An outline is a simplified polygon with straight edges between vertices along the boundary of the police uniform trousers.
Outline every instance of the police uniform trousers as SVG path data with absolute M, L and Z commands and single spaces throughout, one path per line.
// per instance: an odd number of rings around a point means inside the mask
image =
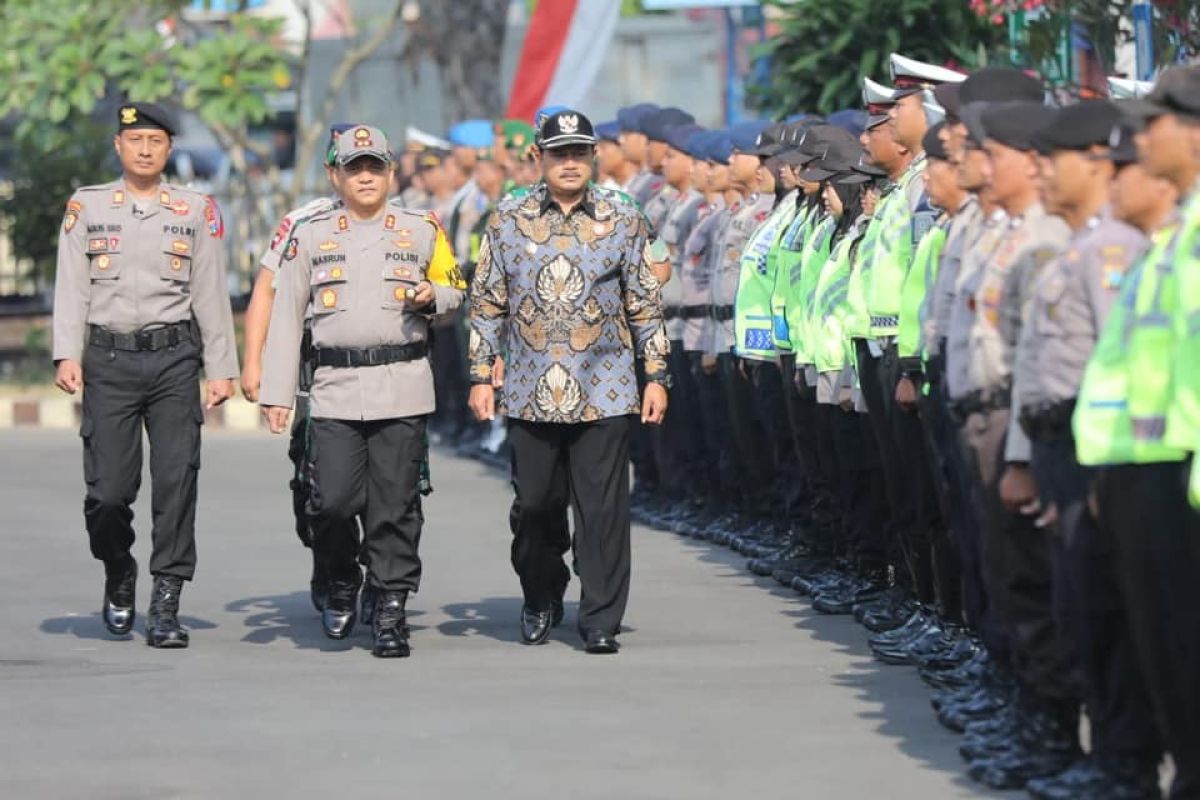
M 966 433 L 975 463 L 973 467 L 979 477 L 976 493 L 977 510 L 983 533 L 981 556 L 989 597 L 1010 639 L 1013 668 L 1021 682 L 1039 698 L 1057 702 L 1068 702 L 1075 698 L 1074 664 L 1054 613 L 1053 596 L 1053 569 L 1048 531 L 1035 527 L 1035 517 L 1007 511 L 1000 500 L 999 487 L 1005 467 L 1005 443 L 1010 412 L 1007 408 L 971 414 L 966 423 Z
M 926 392 L 918 386 L 919 419 L 922 427 L 927 468 L 923 473 L 932 496 L 925 500 L 937 503 L 938 517 L 930 517 L 931 547 L 934 593 L 942 617 L 953 622 L 964 621 L 962 560 L 958 542 L 967 523 L 963 518 L 969 505 L 957 490 L 961 484 L 951 476 L 954 470 L 962 469 L 961 458 L 957 458 L 957 431 L 948 418 L 943 383 L 936 378 L 925 382 Z
M 634 475 L 634 487 L 640 499 L 655 495 L 659 492 L 661 482 L 655 455 L 653 433 L 648 426 L 644 425 L 638 420 L 634 425 L 630 447 L 630 454 Z M 640 357 L 634 361 L 639 397 L 644 396 L 645 378 L 644 361 Z
M 885 358 L 886 354 L 874 356 L 866 339 L 854 339 L 860 386 L 876 441 L 882 466 L 889 507 L 887 531 L 890 552 L 889 558 L 897 569 L 898 577 L 903 577 L 906 572 L 910 583 L 913 576 L 908 568 L 912 566 L 912 559 L 904 550 L 904 536 L 915 524 L 916 512 L 910 478 L 913 459 L 902 452 L 897 442 L 892 425 L 894 413 L 894 392 L 899 373 L 898 360 Z
M 151 480 L 152 550 L 149 572 L 191 580 L 196 564 L 194 525 L 203 418 L 199 384 L 202 356 L 195 332 L 172 347 L 141 351 L 113 350 L 90 344 L 83 355 L 82 422 L 80 432 L 83 441 L 85 490 L 84 513 L 93 557 L 114 565 L 127 559 L 135 539 L 132 507 L 141 485 L 143 428 L 150 442 L 149 467 Z
M 763 439 L 766 443 L 766 450 L 759 452 L 765 455 L 771 475 L 770 489 L 767 498 L 768 519 L 786 530 L 791 518 L 791 506 L 801 504 L 795 490 L 802 489 L 799 464 L 788 421 L 788 413 L 779 366 L 776 362 L 745 359 L 745 367 L 754 391 L 752 395 L 754 422 L 761 426 Z
M 457 317 L 449 319 L 438 320 L 429 327 L 429 357 L 434 378 L 436 405 L 435 419 L 439 432 L 452 438 L 459 437 L 471 423 L 465 401 L 469 388 L 462 376 L 463 364 L 457 330 Z
M 767 516 L 769 512 L 772 474 L 764 433 L 756 418 L 757 413 L 753 399 L 753 389 L 747 375 L 743 373 L 736 356 L 731 352 L 718 354 L 718 363 L 726 405 L 725 411 L 732 439 L 736 464 L 737 484 L 743 511 L 754 516 Z
M 703 452 L 697 429 L 698 407 L 697 391 L 681 340 L 672 340 L 669 358 L 669 368 L 674 384 L 670 391 L 670 411 L 661 424 L 651 429 L 657 470 L 662 488 L 666 496 L 676 502 L 701 497 L 705 489 L 699 481 L 699 466 L 703 458 Z
M 1129 760 L 1154 768 L 1162 754 L 1149 697 L 1140 671 L 1122 593 L 1118 584 L 1115 542 L 1100 526 L 1087 506 L 1093 472 L 1076 461 L 1074 440 L 1068 429 L 1055 436 L 1038 436 L 1033 439 L 1033 467 L 1044 502 L 1054 502 L 1060 519 L 1053 537 L 1057 566 L 1054 586 L 1057 617 L 1079 665 L 1081 690 L 1091 724 L 1092 750 L 1102 758 Z
M 419 491 L 420 470 L 425 453 L 426 416 L 371 420 L 311 419 L 309 452 L 314 477 L 309 496 L 309 510 L 315 546 L 327 562 L 331 581 L 359 582 L 359 545 L 354 526 L 355 517 L 363 519 L 362 560 L 369 565 L 369 579 L 375 587 L 386 591 L 417 592 L 422 571 L 418 548 L 424 520 Z
M 737 488 L 740 479 L 733 447 L 726 401 L 724 397 L 719 367 L 710 374 L 702 367 L 703 353 L 690 350 L 687 354 L 693 384 L 696 388 L 696 427 L 692 432 L 701 447 L 701 460 L 697 465 L 697 481 L 707 505 L 712 511 L 725 512 L 737 508 L 740 498 Z
M 544 612 L 561 599 L 570 576 L 562 558 L 561 524 L 569 504 L 574 515 L 574 553 L 581 586 L 579 621 L 580 631 L 599 630 L 615 635 L 620 629 L 628 598 L 631 567 L 629 457 L 631 435 L 637 420 L 631 416 L 618 416 L 592 422 L 565 424 L 509 419 L 512 477 L 517 499 L 510 521 L 513 529 L 512 563 L 521 583 L 526 607 Z
M 1200 604 L 1196 600 L 1197 578 L 1200 574 L 1200 514 L 1187 503 L 1186 488 L 1191 459 L 1182 462 L 1104 467 L 1095 486 L 1103 528 L 1112 532 L 1115 542 L 1118 577 L 1130 622 L 1130 631 L 1146 689 L 1149 693 L 1164 747 L 1173 757 L 1176 769 L 1169 798 L 1200 798 Z
M 833 501 L 831 476 L 837 476 L 837 464 L 827 465 L 822 463 L 823 452 L 818 442 L 816 388 L 802 381 L 799 385 L 796 380 L 804 376 L 797 374 L 795 353 L 780 353 L 779 371 L 791 444 L 796 465 L 785 489 L 788 519 L 795 525 L 811 527 L 817 524 L 813 514 L 821 500 L 827 505 Z M 827 510 L 825 523 L 830 522 Z
M 861 569 L 871 570 L 886 567 L 886 545 L 884 535 L 887 501 L 878 455 L 867 415 L 843 410 L 839 405 L 821 405 L 817 407 L 820 437 L 827 451 L 822 454 L 821 463 L 835 462 L 837 466 L 837 486 L 839 490 L 846 534 L 839 548 L 840 554 L 853 558 Z

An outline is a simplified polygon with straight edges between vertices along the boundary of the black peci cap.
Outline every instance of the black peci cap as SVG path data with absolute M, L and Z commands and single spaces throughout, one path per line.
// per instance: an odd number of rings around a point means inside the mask
M 1035 134 L 1037 149 L 1044 154 L 1059 150 L 1083 150 L 1095 145 L 1107 145 L 1113 129 L 1121 120 L 1121 111 L 1111 100 L 1086 100 L 1053 111 L 1052 116 Z
M 596 138 L 592 123 L 586 116 L 576 111 L 567 109 L 555 113 L 547 117 L 538 133 L 538 140 L 542 149 L 548 149 L 579 144 L 595 146 Z
M 1041 83 L 1023 72 L 1011 67 L 984 67 L 971 74 L 960 86 L 958 100 L 961 107 L 977 102 L 1007 102 L 1014 101 L 1043 102 L 1045 93 Z
M 1049 120 L 1056 111 L 1040 103 L 1019 101 L 1015 102 L 988 104 L 981 114 L 980 119 L 985 137 L 1017 150 L 1028 151 L 1036 149 L 1036 134 Z
M 166 109 L 156 103 L 133 102 L 120 105 L 118 112 L 118 131 L 137 129 L 157 129 L 162 130 L 172 137 L 176 135 L 176 129 L 173 118 Z

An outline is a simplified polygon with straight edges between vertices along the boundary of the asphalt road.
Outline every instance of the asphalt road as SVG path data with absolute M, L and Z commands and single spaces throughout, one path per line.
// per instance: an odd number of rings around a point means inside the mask
M 89 556 L 83 526 L 79 440 L 67 431 L 0 430 L 0 798 L 558 798 L 949 798 L 985 796 L 963 776 L 954 736 L 937 726 L 916 673 L 872 661 L 864 631 L 847 618 L 822 618 L 789 592 L 743 571 L 740 557 L 711 545 L 635 527 L 633 591 L 620 656 L 595 658 L 579 650 L 572 604 L 552 643 L 535 649 L 518 643 L 519 588 L 508 562 L 508 483 L 476 463 L 434 455 L 435 493 L 426 506 L 424 586 L 409 603 L 414 652 L 408 660 L 377 660 L 369 654 L 369 633 L 361 628 L 345 643 L 325 640 L 307 596 L 309 558 L 292 533 L 283 440 L 263 434 L 206 434 L 198 516 L 199 570 L 183 596 L 184 621 L 192 628 L 192 647 L 183 651 L 154 651 L 137 638 L 119 642 L 106 634 L 99 617 L 103 568 Z M 148 561 L 148 478 L 136 511 L 138 561 Z M 138 631 L 151 582 L 144 572 L 139 586 Z

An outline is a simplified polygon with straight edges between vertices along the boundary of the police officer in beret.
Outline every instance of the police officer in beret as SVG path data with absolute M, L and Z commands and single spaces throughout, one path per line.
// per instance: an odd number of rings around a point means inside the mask
M 149 437 L 152 490 L 152 552 L 149 566 L 154 582 L 146 629 L 147 642 L 153 647 L 186 648 L 190 634 L 179 624 L 178 611 L 183 582 L 192 579 L 196 562 L 194 524 L 203 414 L 232 396 L 238 369 L 219 208 L 211 198 L 161 180 L 176 130 L 167 110 L 150 103 L 126 103 L 119 108 L 114 147 L 122 166 L 122 177 L 110 183 L 80 188 L 68 202 L 59 240 L 53 319 L 53 357 L 57 367 L 56 384 L 71 395 L 82 390 L 82 425 L 86 490 L 84 513 L 92 554 L 105 565 L 103 620 L 114 635 L 127 635 L 134 624 L 137 564 L 131 553 L 134 537 L 132 507 L 141 481 L 143 428 Z M 202 365 L 207 379 L 203 402 L 197 389 Z
M 386 203 L 393 165 L 386 138 L 379 129 L 361 124 L 338 138 L 335 183 L 342 205 L 310 219 L 287 244 L 266 343 L 260 401 L 273 433 L 284 432 L 294 402 L 305 317 L 311 315 L 314 372 L 309 402 L 312 485 L 308 501 L 314 544 L 328 565 L 330 582 L 321 617 L 326 636 L 338 640 L 350 635 L 356 620 L 356 602 L 362 579 L 357 560 L 360 545 L 348 525 L 359 515 L 364 521 L 363 547 L 376 600 L 373 610 L 374 655 L 399 658 L 410 654 L 405 614 L 408 593 L 418 590 L 422 566 L 417 551 L 423 520 L 419 493 L 427 417 L 434 409 L 434 390 L 427 345 L 430 316 L 451 312 L 460 305 L 464 288 L 443 229 L 429 212 L 394 209 Z

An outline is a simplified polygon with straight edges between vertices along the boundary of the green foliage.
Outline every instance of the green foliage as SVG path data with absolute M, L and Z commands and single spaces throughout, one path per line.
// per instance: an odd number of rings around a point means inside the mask
M 770 81 L 764 86 L 750 86 L 749 99 L 755 106 L 777 118 L 800 111 L 828 113 L 836 109 L 861 106 L 861 78 L 866 74 L 887 83 L 886 59 L 893 51 L 931 63 L 968 68 L 976 66 L 983 55 L 1002 44 L 1004 32 L 972 13 L 964 0 L 763 0 L 781 12 L 780 31 L 754 54 L 771 57 Z
M 8 220 L 14 251 L 33 262 L 33 273 L 43 285 L 53 276 L 58 234 L 62 224 L 66 200 L 79 186 L 103 182 L 112 179 L 115 157 L 112 147 L 111 126 L 101 126 L 84 119 L 68 119 L 70 129 L 75 135 L 63 138 L 57 150 L 48 154 L 36 132 L 17 140 L 11 178 L 11 194 L 0 202 L 0 211 Z
M 227 28 L 202 33 L 183 27 L 177 35 L 163 36 L 155 24 L 173 17 L 180 3 L 167 0 L 93 0 L 87 4 L 71 0 L 40 0 L 34 3 L 0 3 L 0 83 L 9 89 L 0 99 L 0 116 L 11 113 L 20 116 L 19 135 L 78 116 L 91 114 L 111 90 L 130 100 L 153 101 L 171 99 L 196 112 L 207 123 L 234 129 L 261 122 L 271 114 L 265 96 L 290 84 L 290 74 L 284 53 L 275 45 L 283 20 L 235 15 Z

